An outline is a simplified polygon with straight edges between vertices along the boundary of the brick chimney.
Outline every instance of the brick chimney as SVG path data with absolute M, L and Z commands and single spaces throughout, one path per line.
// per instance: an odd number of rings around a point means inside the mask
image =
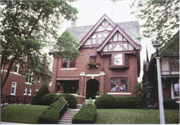
M 71 27 L 75 27 L 76 25 L 76 21 L 71 21 Z

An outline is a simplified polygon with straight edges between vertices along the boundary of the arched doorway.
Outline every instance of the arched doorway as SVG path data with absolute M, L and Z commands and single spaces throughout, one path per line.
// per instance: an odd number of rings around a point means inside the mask
M 99 90 L 99 82 L 95 79 L 91 79 L 87 81 L 86 95 L 86 99 L 92 98 L 90 99 L 95 99 L 95 95 L 97 95 L 97 93 Z

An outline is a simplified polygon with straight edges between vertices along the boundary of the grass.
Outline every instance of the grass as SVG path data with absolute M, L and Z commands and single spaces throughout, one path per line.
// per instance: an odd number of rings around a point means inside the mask
M 97 124 L 160 124 L 159 114 L 159 110 L 155 109 L 97 109 L 97 118 L 95 122 Z M 179 110 L 165 110 L 165 120 L 166 124 L 175 124 L 179 123 Z
M 7 105 L 9 106 L 5 106 L 1 108 L 1 121 L 7 122 L 11 122 L 26 123 L 38 123 L 38 119 L 42 112 L 46 110 L 49 106 L 35 105 Z

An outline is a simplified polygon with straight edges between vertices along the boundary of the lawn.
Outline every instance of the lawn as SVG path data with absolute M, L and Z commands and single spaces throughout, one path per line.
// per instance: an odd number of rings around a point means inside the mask
M 49 106 L 33 105 L 7 105 L 9 106 L 5 106 L 1 108 L 1 121 L 10 122 L 29 123 L 38 123 L 38 119 L 42 112 L 46 110 Z
M 159 110 L 155 109 L 97 109 L 97 118 L 95 122 L 95 124 L 160 124 L 159 115 Z M 166 124 L 175 124 L 179 123 L 179 110 L 165 110 L 165 120 Z

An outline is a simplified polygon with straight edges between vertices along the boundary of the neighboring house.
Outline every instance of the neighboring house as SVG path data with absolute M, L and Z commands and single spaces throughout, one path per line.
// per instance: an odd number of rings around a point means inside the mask
M 169 51 L 175 47 L 173 46 L 179 46 L 179 30 L 174 36 L 172 39 L 170 39 L 168 43 L 159 50 L 159 53 L 161 57 L 161 73 L 163 94 L 163 98 L 171 98 L 175 100 L 176 100 L 176 102 L 180 103 L 179 98 L 179 82 L 180 84 L 179 75 L 179 54 L 164 54 L 166 53 L 164 52 Z M 144 81 L 150 86 L 152 86 L 152 90 L 149 94 L 148 96 L 150 101 L 157 101 L 158 97 L 158 88 L 157 75 L 156 58 L 155 60 L 156 53 L 152 54 L 150 62 L 147 58 L 147 60 L 144 64 Z M 165 49 L 166 51 L 164 51 Z
M 7 80 L 5 84 L 2 89 L 1 96 L 1 103 L 21 103 L 25 104 L 27 103 L 31 103 L 32 99 L 32 98 L 36 92 L 37 92 L 44 82 L 43 81 L 40 77 L 36 79 L 36 84 L 32 84 L 32 78 L 29 77 L 29 76 L 26 78 L 20 74 L 19 75 L 19 71 L 20 67 L 19 64 L 14 63 L 13 66 L 14 67 L 10 72 Z M 8 67 L 3 68 L 5 69 L 1 69 L 1 78 L 5 77 L 6 73 L 7 73 L 7 69 Z M 27 60 L 27 57 L 23 58 L 26 60 Z M 33 75 L 33 73 L 30 74 Z M 29 70 L 30 72 L 30 69 Z
M 82 45 L 78 48 L 81 53 L 79 57 L 74 60 L 69 60 L 68 58 L 64 58 L 54 57 L 53 68 L 52 85 L 50 88 L 50 92 L 55 93 L 59 92 L 62 93 L 76 93 L 77 89 L 82 93 L 78 97 L 90 99 L 89 98 L 95 99 L 97 96 L 97 92 L 100 91 L 104 94 L 110 94 L 116 96 L 134 96 L 134 87 L 137 83 L 137 79 L 139 75 L 140 67 L 140 54 L 141 48 L 140 41 L 136 38 L 140 37 L 139 29 L 139 25 L 137 21 L 124 22 L 120 23 L 114 23 L 107 15 L 103 15 L 95 25 L 91 26 L 75 26 L 75 22 L 72 22 L 72 27 L 65 29 L 69 31 L 79 40 L 78 42 Z M 50 54 L 57 50 L 53 49 Z

